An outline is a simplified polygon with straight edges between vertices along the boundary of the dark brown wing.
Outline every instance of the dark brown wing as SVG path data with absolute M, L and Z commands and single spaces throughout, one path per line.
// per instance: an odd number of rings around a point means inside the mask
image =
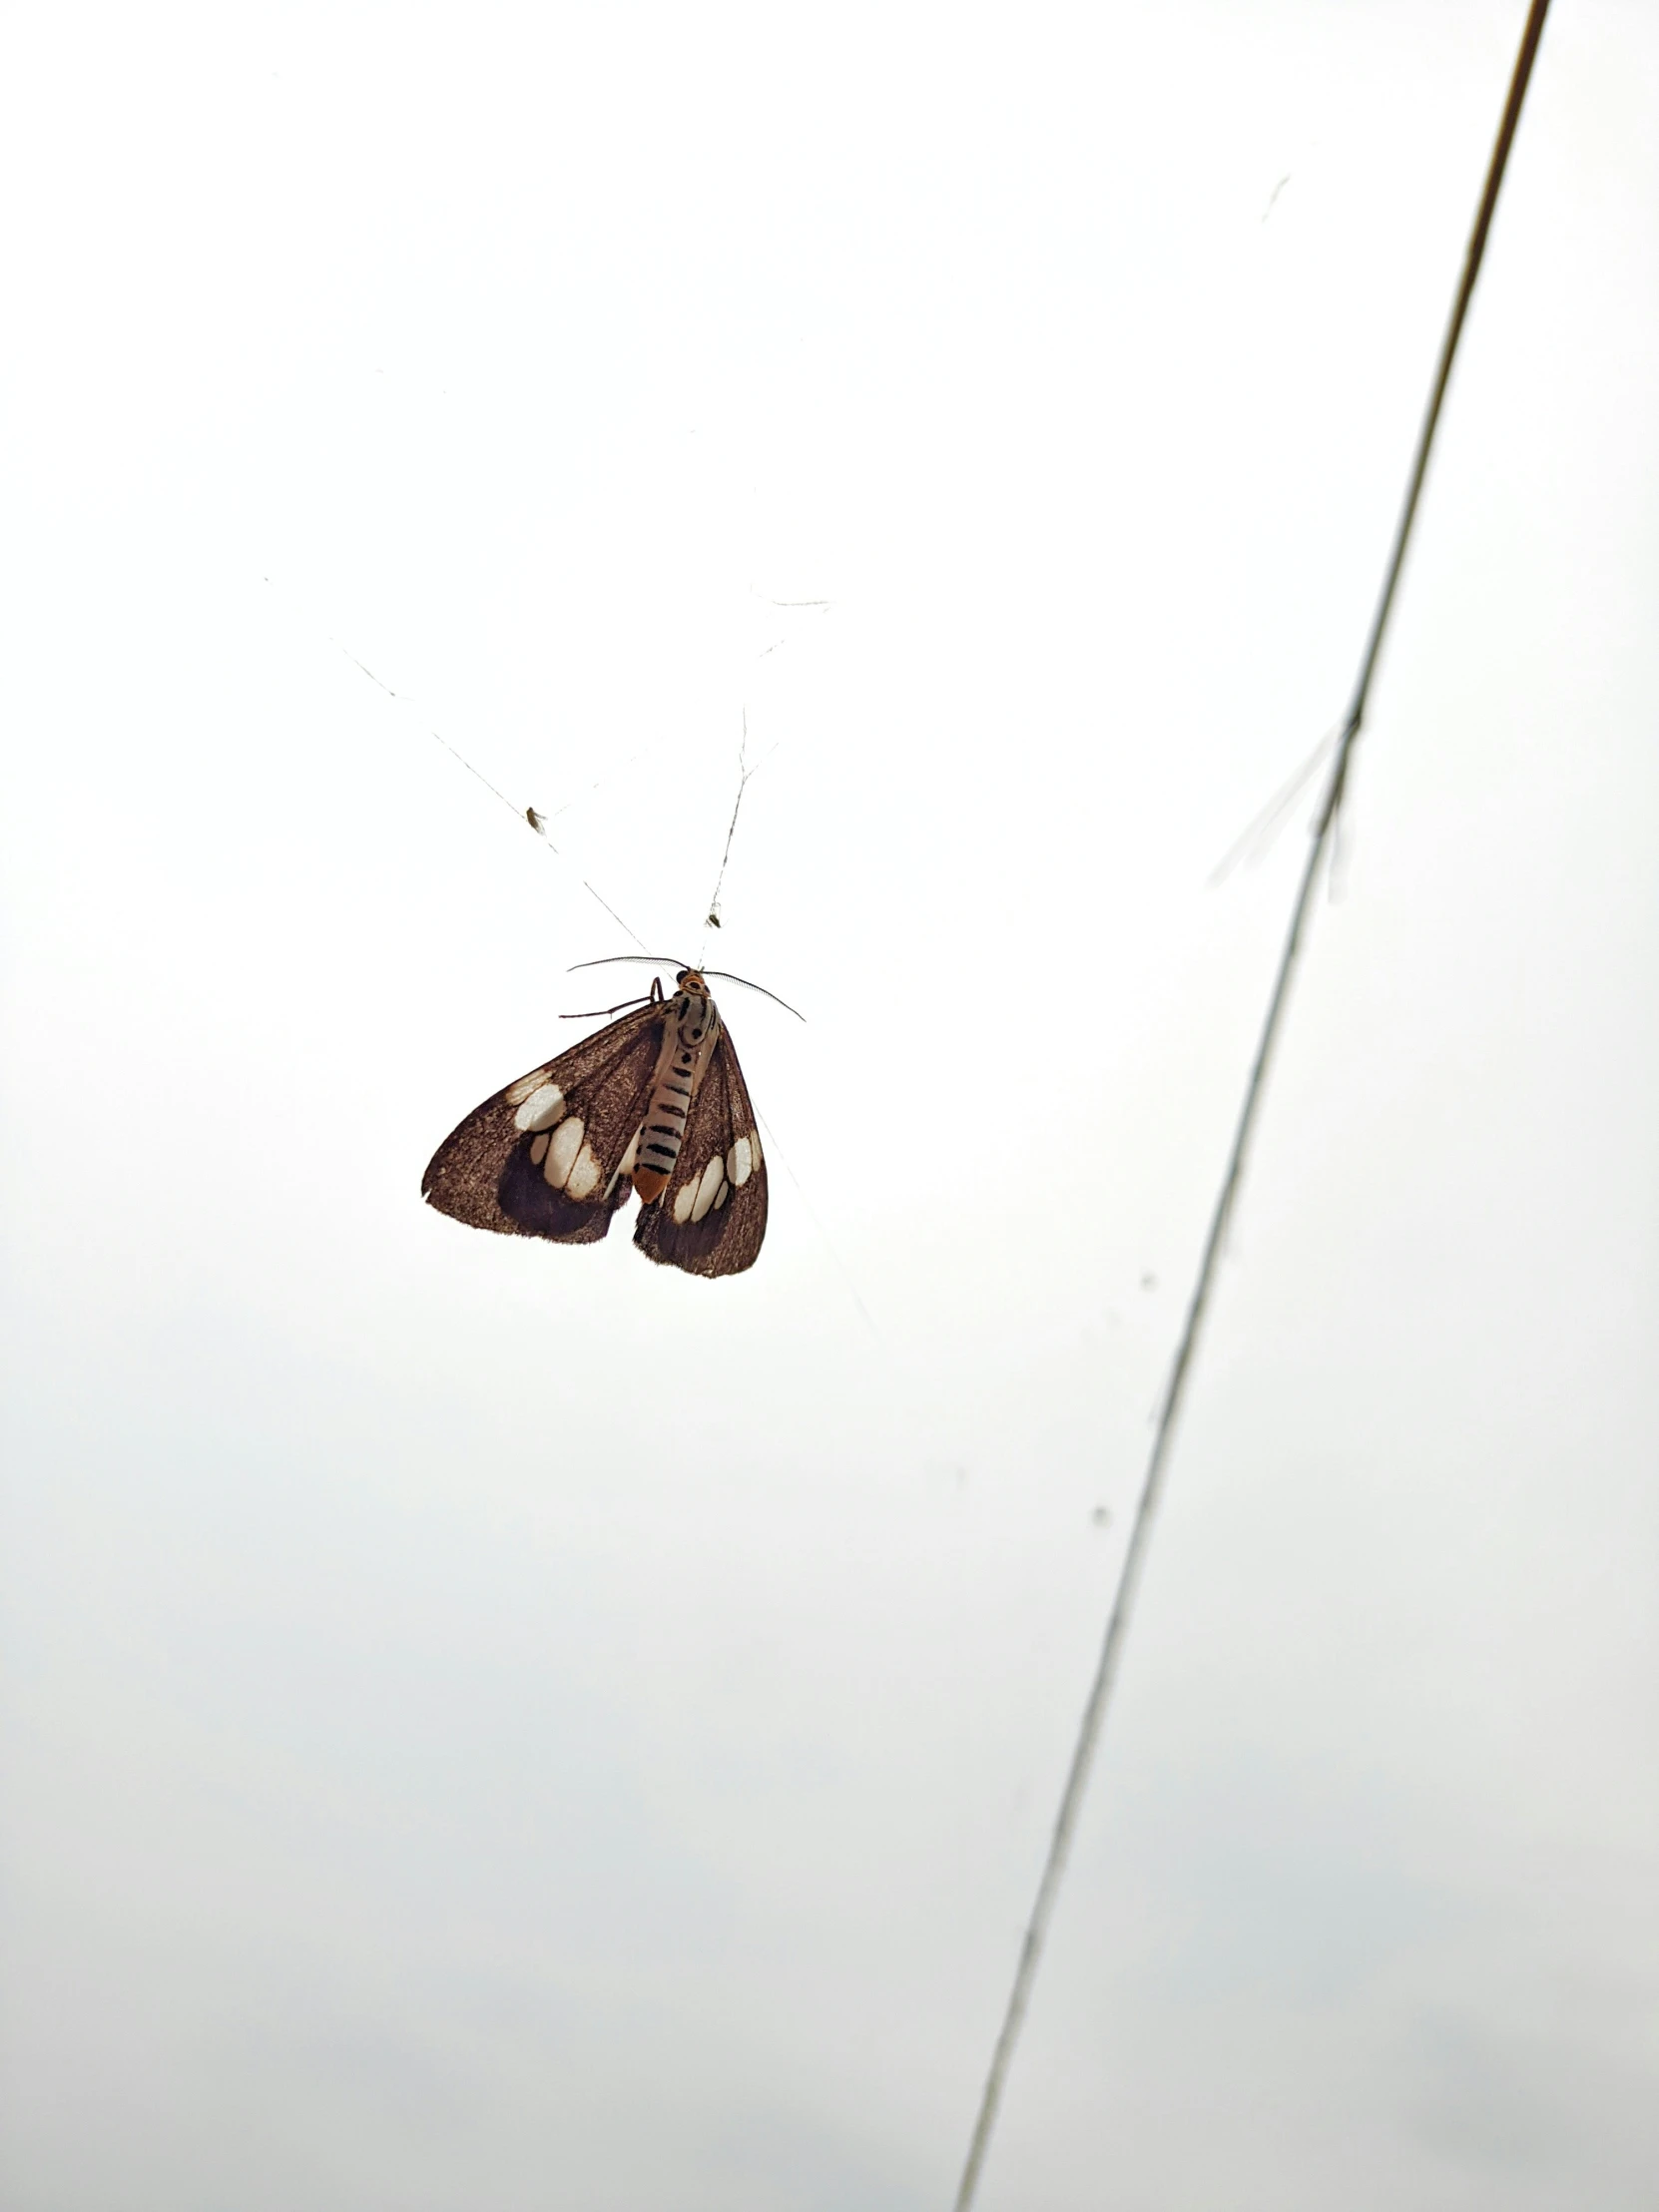
M 722 1032 L 690 1112 L 685 1138 L 673 1178 L 656 1204 L 642 1209 L 635 1228 L 635 1245 L 651 1259 L 706 1278 L 740 1273 L 754 1265 L 764 1240 L 768 1209 L 767 1177 L 756 1119 L 729 1034 Z
M 468 1116 L 438 1148 L 424 1174 L 421 1193 L 432 1207 L 471 1226 L 508 1234 L 532 1235 L 570 1243 L 595 1242 L 607 1233 L 612 1216 L 632 1192 L 630 1147 L 646 1111 L 666 1013 L 658 1000 L 627 1014 L 498 1093 Z

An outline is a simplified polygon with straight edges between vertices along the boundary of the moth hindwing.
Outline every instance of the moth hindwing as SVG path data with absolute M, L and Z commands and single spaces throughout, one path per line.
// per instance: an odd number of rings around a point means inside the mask
M 730 1037 L 722 1031 L 713 1048 L 709 1068 L 692 1107 L 675 1171 L 655 1204 L 642 1207 L 635 1229 L 635 1245 L 651 1259 L 707 1278 L 738 1273 L 754 1265 L 765 1236 L 768 1210 L 767 1176 L 756 1119 Z
M 766 1176 L 755 1119 L 735 1054 L 701 974 L 685 969 L 672 998 L 654 997 L 500 1091 L 469 1115 L 438 1148 L 424 1174 L 422 1194 L 434 1208 L 473 1227 L 570 1243 L 597 1242 L 633 1190 L 642 1198 L 635 1243 L 652 1259 L 704 1277 L 738 1273 L 753 1265 L 764 1237 L 767 1211 Z

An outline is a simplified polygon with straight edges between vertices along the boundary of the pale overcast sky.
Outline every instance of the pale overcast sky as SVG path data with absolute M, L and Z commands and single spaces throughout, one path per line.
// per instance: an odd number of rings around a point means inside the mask
M 1214 865 L 1342 714 L 1523 15 L 1521 0 L 1142 0 L 1142 5 L 778 7 L 63 4 L 13 23 L 3 102 L 7 417 L 4 1198 L 9 1246 L 3 1855 L 5 2212 L 931 2212 L 949 2206 L 1301 855 L 1306 804 L 1253 867 Z M 1659 2186 L 1659 14 L 1646 0 L 1559 0 L 1545 35 L 1353 787 L 1341 893 L 1318 912 L 1115 1707 L 982 2196 L 983 2212 L 1648 2212 Z M 490 1238 L 419 1201 L 422 1167 L 473 1104 L 577 1033 L 558 1016 L 622 996 L 571 963 L 632 948 L 583 878 L 655 949 L 695 958 L 736 783 L 741 718 L 762 763 L 735 840 L 717 959 L 800 1004 L 723 1002 L 771 1133 L 772 1226 L 752 1274 L 710 1285 L 642 1264 L 625 1234 L 571 1250 Z M 551 817 L 558 854 L 428 734 Z

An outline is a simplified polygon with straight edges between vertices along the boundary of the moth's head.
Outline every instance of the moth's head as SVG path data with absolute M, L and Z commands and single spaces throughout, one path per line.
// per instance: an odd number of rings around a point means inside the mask
M 709 995 L 707 982 L 701 972 L 692 968 L 684 968 L 677 973 L 676 980 L 679 988 L 693 994 L 705 997 Z

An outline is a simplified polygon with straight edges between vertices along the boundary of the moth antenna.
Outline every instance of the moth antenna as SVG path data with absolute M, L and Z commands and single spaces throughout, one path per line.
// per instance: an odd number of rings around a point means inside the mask
M 804 1022 L 808 1018 L 792 1005 L 767 988 L 728 971 L 719 971 L 705 968 L 698 971 L 707 977 L 712 976 L 722 980 L 729 980 L 770 998 Z
M 574 964 L 567 972 L 608 964 L 647 964 L 684 969 L 689 963 L 675 959 L 641 955 L 613 955 L 601 959 Z M 695 972 L 722 980 L 729 980 L 768 997 L 805 1022 L 807 1017 L 791 1004 L 769 989 L 731 972 L 699 968 Z
M 615 1014 L 633 1007 L 653 1002 L 649 993 L 641 997 L 622 1002 L 617 1005 L 602 1009 L 565 1013 L 557 1017 L 563 1019 L 586 1019 Z
M 574 964 L 567 972 L 609 964 L 646 964 L 658 967 L 668 967 L 680 970 L 691 964 L 675 956 L 655 956 L 642 954 L 635 955 L 615 955 Z

